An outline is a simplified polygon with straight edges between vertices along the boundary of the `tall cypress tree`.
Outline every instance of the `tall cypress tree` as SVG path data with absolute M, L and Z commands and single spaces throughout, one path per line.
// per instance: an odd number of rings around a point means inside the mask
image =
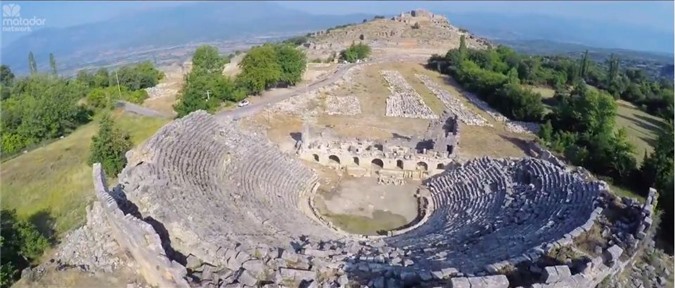
M 57 75 L 57 70 L 55 57 L 54 57 L 53 53 L 51 53 L 50 52 L 49 57 L 51 72 L 53 75 Z
M 30 73 L 33 74 L 37 73 L 37 66 L 36 61 L 34 55 L 31 50 L 31 52 L 29 52 L 29 57 L 28 57 Z
M 588 50 L 585 50 L 585 51 L 582 58 L 581 63 L 580 73 L 580 77 L 585 80 L 586 75 L 587 76 L 589 64 L 588 54 Z

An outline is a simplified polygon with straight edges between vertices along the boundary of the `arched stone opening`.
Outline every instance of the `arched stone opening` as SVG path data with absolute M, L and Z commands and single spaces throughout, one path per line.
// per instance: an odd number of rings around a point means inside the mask
M 313 157 L 314 161 L 319 162 L 320 160 L 319 159 L 319 155 L 315 154 L 313 154 Z
M 340 160 L 338 156 L 334 155 L 330 155 L 329 157 L 329 161 L 330 160 L 336 163 L 336 164 L 340 164 Z
M 375 169 L 382 169 L 384 165 L 383 161 L 380 159 L 376 159 L 378 158 L 371 160 L 372 168 Z
M 397 164 L 396 164 L 399 169 L 403 169 L 403 161 L 401 160 L 397 160 Z
M 422 170 L 427 171 L 428 169 L 428 167 L 427 163 L 421 161 L 416 164 L 418 170 Z
M 360 165 L 360 161 L 358 157 L 353 157 L 354 164 L 359 165 Z
M 439 169 L 445 169 L 444 164 L 442 163 L 438 163 L 436 168 Z

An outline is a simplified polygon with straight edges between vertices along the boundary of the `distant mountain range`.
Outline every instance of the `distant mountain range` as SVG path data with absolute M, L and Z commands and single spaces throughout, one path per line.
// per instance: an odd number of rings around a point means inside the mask
M 48 69 L 48 53 L 54 53 L 60 68 L 69 69 L 114 61 L 124 55 L 131 60 L 146 57 L 147 52 L 168 47 L 208 42 L 227 41 L 265 37 L 284 37 L 323 29 L 347 23 L 358 23 L 377 14 L 320 15 L 291 9 L 276 3 L 261 1 L 227 2 L 194 2 L 178 6 L 158 8 L 153 10 L 132 12 L 125 15 L 99 22 L 64 28 L 46 28 L 21 37 L 3 46 L 0 61 L 8 65 L 18 74 L 28 73 L 27 56 L 30 50 L 34 53 L 40 70 Z M 557 54 L 582 51 L 590 47 L 603 47 L 615 51 L 622 48 L 625 53 L 634 53 L 626 50 L 651 51 L 661 52 L 648 57 L 663 57 L 672 64 L 673 38 L 672 27 L 661 30 L 643 28 L 613 23 L 597 23 L 592 20 L 582 20 L 548 16 L 530 15 L 517 16 L 478 12 L 464 13 L 440 13 L 447 16 L 452 25 L 467 29 L 472 33 L 496 42 L 513 46 L 521 51 L 540 54 Z M 139 56 L 139 51 L 147 51 Z
M 552 42 L 574 44 L 592 47 L 633 50 L 639 51 L 656 52 L 672 55 L 674 47 L 673 42 L 673 26 L 660 29 L 641 27 L 619 23 L 606 23 L 584 19 L 575 19 L 546 15 L 510 15 L 494 13 L 470 12 L 464 13 L 442 12 L 450 21 L 452 25 L 467 29 L 474 34 L 496 41 L 504 41 L 542 40 Z
M 174 7 L 160 8 L 155 10 L 133 13 L 100 22 L 64 28 L 47 28 L 39 30 L 15 40 L 2 48 L 1 62 L 8 65 L 17 73 L 28 73 L 27 57 L 29 50 L 33 52 L 41 69 L 48 67 L 48 54 L 53 52 L 61 66 L 75 66 L 84 59 L 107 55 L 129 53 L 137 49 L 148 49 L 192 43 L 232 40 L 263 36 L 313 31 L 347 23 L 361 22 L 365 18 L 373 18 L 368 14 L 330 15 L 316 15 L 286 8 L 275 3 L 260 1 L 248 2 L 196 2 Z

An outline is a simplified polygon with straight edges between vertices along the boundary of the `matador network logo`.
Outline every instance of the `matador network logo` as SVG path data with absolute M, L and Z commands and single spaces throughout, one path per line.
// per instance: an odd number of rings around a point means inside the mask
M 21 17 L 21 6 L 17 4 L 3 4 L 2 7 L 2 32 L 31 32 L 34 27 L 38 27 L 44 25 L 46 21 L 44 18 L 39 18 L 34 16 L 31 18 L 25 18 Z

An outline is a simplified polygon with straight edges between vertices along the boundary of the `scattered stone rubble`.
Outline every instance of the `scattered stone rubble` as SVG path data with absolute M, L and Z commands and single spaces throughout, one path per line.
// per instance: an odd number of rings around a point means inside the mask
M 285 99 L 265 109 L 270 112 L 280 112 L 298 115 L 316 116 L 320 113 L 320 105 L 319 96 L 322 94 L 327 94 L 326 105 L 326 113 L 333 115 L 343 113 L 356 113 L 343 115 L 353 115 L 360 114 L 360 105 L 358 98 L 354 98 L 342 99 L 331 99 L 333 98 L 341 98 L 331 94 L 345 83 L 352 83 L 354 75 L 363 69 L 367 64 L 361 64 L 349 68 L 339 79 L 331 84 L 318 89 L 305 91 L 306 93 Z M 329 101 L 337 101 L 340 105 L 334 105 L 335 103 Z M 356 100 L 353 102 L 350 100 Z
M 471 93 L 468 92 L 463 94 L 468 100 L 479 108 L 487 113 L 497 121 L 505 123 L 507 131 L 518 133 L 534 133 L 536 134 L 539 130 L 539 125 L 540 124 L 536 123 L 517 121 L 513 121 L 509 119 L 500 113 L 496 110 L 490 107 L 489 104 L 479 98 Z
M 90 271 L 114 269 L 116 253 L 129 255 L 149 284 L 161 287 L 319 287 L 343 287 L 349 285 L 380 287 L 431 287 L 447 285 L 454 287 L 510 287 L 509 279 L 500 272 L 506 266 L 536 260 L 549 250 L 573 244 L 573 239 L 590 229 L 606 204 L 600 196 L 608 194 L 604 183 L 583 180 L 583 176 L 547 161 L 533 158 L 517 159 L 478 158 L 464 163 L 448 163 L 444 172 L 425 181 L 429 193 L 420 196 L 425 204 L 423 220 L 403 231 L 389 231 L 388 236 L 370 236 L 348 235 L 323 224 L 312 215 L 309 198 L 318 186 L 317 176 L 297 160 L 278 151 L 260 134 L 240 128 L 237 122 L 224 123 L 203 111 L 198 111 L 168 124 L 142 146 L 127 155 L 128 165 L 119 176 L 119 185 L 109 191 L 98 163 L 93 166 L 97 200 L 89 211 L 88 224 L 65 241 L 82 241 L 79 246 L 65 243 L 58 257 L 74 265 L 87 265 Z M 542 269 L 544 276 L 534 287 L 592 287 L 578 284 L 593 283 L 601 276 L 615 274 L 624 262 L 622 254 L 630 250 L 620 232 L 611 232 L 620 238 L 589 264 L 588 273 L 573 273 L 560 265 Z M 642 215 L 632 234 L 648 231 L 657 193 L 652 190 L 646 204 L 639 210 Z M 74 257 L 76 247 L 82 247 Z
M 487 120 L 480 115 L 472 111 L 462 103 L 459 99 L 443 89 L 434 81 L 426 75 L 416 74 L 415 76 L 431 91 L 443 102 L 445 107 L 450 110 L 453 114 L 457 115 L 462 122 L 471 126 L 493 126 Z
M 175 95 L 178 93 L 178 89 L 168 87 L 170 83 L 160 83 L 155 86 L 151 87 L 145 89 L 148 95 L 148 98 L 152 99 L 166 96 L 171 95 Z
M 424 119 L 436 119 L 438 118 L 424 102 L 422 98 L 397 70 L 382 70 L 381 73 L 388 84 L 391 94 L 386 100 L 386 116 L 393 117 L 419 118 Z
M 269 106 L 267 109 L 268 112 L 278 112 L 291 114 L 298 115 L 318 115 L 320 111 L 315 108 L 318 108 L 319 99 L 319 90 L 312 90 L 300 95 L 298 95 L 295 97 L 290 97 L 273 105 Z
M 356 115 L 361 114 L 361 110 L 360 103 L 357 97 L 353 96 L 337 96 L 329 95 L 326 99 L 325 106 L 326 104 L 326 113 L 329 115 Z

